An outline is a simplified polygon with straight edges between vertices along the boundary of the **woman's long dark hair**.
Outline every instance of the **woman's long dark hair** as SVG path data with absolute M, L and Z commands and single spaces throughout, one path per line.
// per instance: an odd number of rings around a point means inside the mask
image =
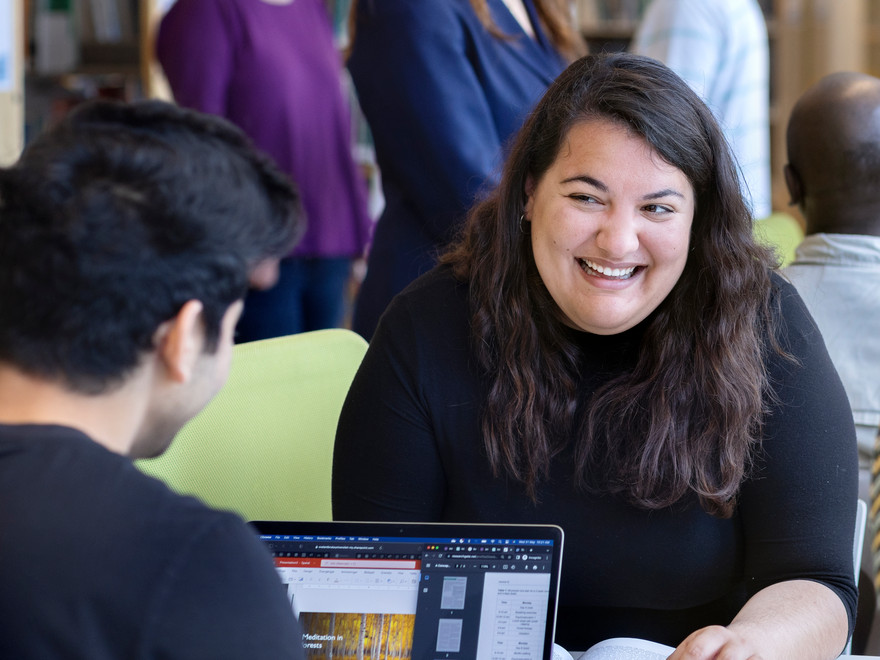
M 506 471 L 535 496 L 562 438 L 577 433 L 576 468 L 580 485 L 589 490 L 621 494 L 640 507 L 659 508 L 670 506 L 695 492 L 706 512 L 729 517 L 759 439 L 768 387 L 765 365 L 769 328 L 770 271 L 775 261 L 773 253 L 753 241 L 751 213 L 742 196 L 735 165 L 721 132 L 707 107 L 679 77 L 657 61 L 633 55 L 586 56 L 572 64 L 547 91 L 514 141 L 499 187 L 472 211 L 459 241 L 443 257 L 460 279 L 469 282 L 474 347 L 492 386 L 482 419 L 485 450 L 496 474 Z M 554 161 L 572 126 L 593 117 L 615 121 L 646 141 L 661 158 L 684 172 L 694 189 L 696 201 L 689 256 L 682 277 L 648 321 L 635 368 L 600 387 L 584 409 L 578 405 L 577 378 L 580 355 L 535 267 L 530 235 L 520 229 L 527 179 L 538 182 Z
M 585 42 L 575 28 L 572 19 L 571 0 L 533 0 L 536 12 L 549 39 L 559 53 L 570 61 L 586 52 Z M 486 0 L 469 0 L 470 5 L 483 26 L 492 34 L 499 38 L 508 38 L 494 23 Z M 357 25 L 357 8 L 360 0 L 352 0 L 348 17 L 349 54 L 355 38 Z M 376 0 L 362 0 L 367 3 Z

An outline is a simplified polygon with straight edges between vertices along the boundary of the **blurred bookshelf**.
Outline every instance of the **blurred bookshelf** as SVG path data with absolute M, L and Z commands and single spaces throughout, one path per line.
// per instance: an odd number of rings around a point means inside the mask
M 24 0 L 24 95 L 25 99 L 24 130 L 26 142 L 77 104 L 90 98 L 103 97 L 130 100 L 164 95 L 162 80 L 152 54 L 152 41 L 160 7 L 168 0 Z

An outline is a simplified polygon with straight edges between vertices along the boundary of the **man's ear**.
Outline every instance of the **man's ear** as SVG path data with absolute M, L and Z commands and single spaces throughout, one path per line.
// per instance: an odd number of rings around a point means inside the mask
M 195 365 L 204 347 L 204 329 L 202 318 L 203 304 L 197 300 L 190 300 L 183 305 L 175 316 L 161 325 L 157 331 L 155 341 L 157 356 L 166 369 L 171 380 L 180 383 L 185 383 L 191 378 Z
M 784 178 L 789 192 L 790 198 L 789 204 L 792 206 L 799 205 L 803 202 L 803 185 L 799 175 L 792 165 L 789 163 L 784 166 Z
M 249 284 L 251 288 L 258 290 L 266 290 L 272 288 L 277 282 L 279 278 L 279 268 L 280 260 L 277 258 L 267 258 L 257 263 L 251 271 L 249 275 Z

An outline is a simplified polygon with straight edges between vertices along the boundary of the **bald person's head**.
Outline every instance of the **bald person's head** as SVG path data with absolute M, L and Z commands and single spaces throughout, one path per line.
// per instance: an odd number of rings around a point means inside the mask
M 787 132 L 788 163 L 785 173 L 792 201 L 801 206 L 805 216 L 808 234 L 820 232 L 837 233 L 880 234 L 880 84 L 880 79 L 861 73 L 841 72 L 828 75 L 807 90 L 794 107 L 789 120 Z

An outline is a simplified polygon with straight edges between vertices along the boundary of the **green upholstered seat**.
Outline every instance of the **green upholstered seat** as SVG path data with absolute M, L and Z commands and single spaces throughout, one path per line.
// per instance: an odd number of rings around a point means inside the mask
M 195 495 L 210 506 L 236 511 L 247 520 L 330 520 L 332 451 L 339 414 L 350 384 L 368 345 L 359 335 L 347 330 L 330 329 L 235 345 L 228 383 L 206 408 L 180 431 L 168 451 L 158 458 L 137 461 L 139 469 L 161 479 L 178 492 Z

